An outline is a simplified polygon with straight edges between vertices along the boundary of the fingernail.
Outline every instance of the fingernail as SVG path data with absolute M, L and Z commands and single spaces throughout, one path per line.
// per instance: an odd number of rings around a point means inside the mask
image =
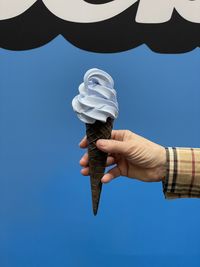
M 102 177 L 101 182 L 104 183 L 104 179 Z
M 106 178 L 103 177 L 101 180 L 102 183 L 108 183 L 108 180 L 107 182 Z

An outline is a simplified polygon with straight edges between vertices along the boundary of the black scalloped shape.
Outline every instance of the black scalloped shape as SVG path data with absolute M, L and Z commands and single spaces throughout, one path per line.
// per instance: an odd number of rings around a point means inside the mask
M 86 2 L 92 4 L 104 4 L 109 2 L 116 1 L 114 0 L 83 0 Z
M 161 53 L 182 53 L 190 51 L 200 46 L 200 24 L 190 22 L 185 20 L 176 12 L 174 12 L 172 18 L 169 22 L 157 24 L 145 24 L 134 22 L 138 7 L 138 2 L 120 14 L 110 19 L 104 21 L 93 23 L 79 23 L 69 22 L 61 19 L 52 14 L 45 6 L 42 1 L 37 1 L 34 5 L 21 15 L 11 19 L 0 21 L 0 47 L 12 50 L 25 50 L 39 47 L 49 42 L 61 33 L 64 38 L 77 47 L 89 51 L 101 53 L 111 53 L 125 51 L 139 46 L 145 44 L 153 51 Z M 86 1 L 95 4 L 108 2 L 109 1 L 88 0 Z

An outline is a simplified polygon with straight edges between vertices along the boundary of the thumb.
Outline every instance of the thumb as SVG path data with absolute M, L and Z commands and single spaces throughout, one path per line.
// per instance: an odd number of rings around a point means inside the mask
M 126 142 L 114 140 L 103 139 L 99 139 L 96 143 L 96 146 L 102 151 L 109 153 L 116 153 L 125 154 L 127 150 L 127 147 L 125 143 Z

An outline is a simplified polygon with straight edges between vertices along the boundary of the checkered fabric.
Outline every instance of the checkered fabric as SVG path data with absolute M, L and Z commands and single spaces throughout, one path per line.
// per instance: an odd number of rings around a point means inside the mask
M 165 195 L 165 198 L 169 199 L 180 198 L 192 198 L 190 197 L 200 198 L 200 148 L 187 148 L 170 147 L 166 148 L 167 158 L 167 173 L 163 182 L 163 191 Z

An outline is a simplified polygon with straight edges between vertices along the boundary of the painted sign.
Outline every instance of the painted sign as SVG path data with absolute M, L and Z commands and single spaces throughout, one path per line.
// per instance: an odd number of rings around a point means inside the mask
M 49 42 L 60 34 L 67 40 L 79 48 L 90 51 L 105 53 L 110 53 L 124 51 L 135 48 L 145 43 L 151 50 L 161 53 L 182 53 L 190 51 L 199 46 L 200 18 L 200 0 L 193 1 L 185 0 L 128 0 L 124 1 L 120 0 L 44 0 L 0 0 L 0 47 L 13 50 L 24 50 L 39 47 Z

